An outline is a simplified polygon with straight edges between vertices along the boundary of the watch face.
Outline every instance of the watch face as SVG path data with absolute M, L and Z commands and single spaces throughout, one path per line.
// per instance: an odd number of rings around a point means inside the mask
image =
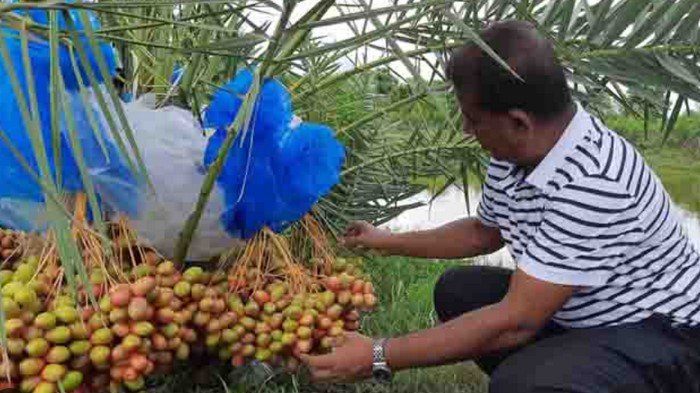
M 391 381 L 392 377 L 392 374 L 390 370 L 386 368 L 382 367 L 378 367 L 373 370 L 373 375 L 375 379 L 381 382 L 387 382 Z

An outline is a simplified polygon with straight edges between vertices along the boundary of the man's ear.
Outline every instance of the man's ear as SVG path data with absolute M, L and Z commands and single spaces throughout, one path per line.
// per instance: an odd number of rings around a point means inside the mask
M 514 123 L 514 129 L 520 132 L 528 133 L 528 134 L 534 130 L 534 122 L 531 116 L 526 112 L 522 110 L 518 109 L 512 109 L 508 111 L 508 112 L 512 122 Z

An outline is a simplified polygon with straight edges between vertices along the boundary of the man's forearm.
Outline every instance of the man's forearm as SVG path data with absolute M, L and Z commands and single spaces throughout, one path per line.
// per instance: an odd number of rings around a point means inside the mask
M 393 234 L 383 239 L 375 248 L 382 250 L 389 254 L 415 257 L 448 259 L 469 257 L 486 254 L 496 251 L 502 246 L 502 240 L 497 229 L 486 227 L 475 218 L 467 218 L 449 223 L 435 229 Z
M 408 368 L 443 365 L 457 361 L 469 360 L 490 352 L 515 346 L 526 341 L 534 335 L 534 331 L 523 330 L 513 321 L 499 309 L 499 305 L 493 305 L 465 314 L 460 317 L 435 327 L 390 340 L 387 345 L 386 352 L 387 361 L 390 367 L 396 371 Z

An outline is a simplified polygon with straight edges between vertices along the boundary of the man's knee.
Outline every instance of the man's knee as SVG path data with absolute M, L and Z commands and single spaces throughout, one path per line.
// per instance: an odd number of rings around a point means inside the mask
M 433 293 L 434 307 L 438 317 L 443 322 L 451 319 L 455 317 L 453 296 L 454 289 L 458 282 L 461 275 L 461 271 L 465 267 L 459 267 L 457 268 L 451 268 L 447 270 L 440 276 L 435 285 Z
M 502 362 L 494 371 L 490 376 L 488 393 L 546 393 L 558 391 L 561 393 L 573 391 L 567 390 L 556 390 L 554 378 L 557 370 L 550 370 L 549 373 L 545 373 L 535 365 L 517 361 L 514 363 L 512 357 Z M 559 388 L 564 388 L 560 385 Z
M 642 329 L 620 327 L 589 329 L 567 333 L 539 341 L 526 346 L 503 361 L 491 375 L 489 393 L 551 393 L 555 392 L 598 393 L 651 393 L 657 384 L 650 384 L 641 364 L 658 362 L 667 357 L 663 352 L 670 352 L 671 342 L 655 342 L 655 338 L 662 339 L 651 330 L 644 335 Z M 683 373 L 677 373 L 675 378 L 679 378 Z M 638 345 L 646 340 L 647 345 Z
M 563 370 L 554 365 L 537 365 L 536 361 L 526 364 L 513 364 L 505 360 L 490 377 L 488 393 L 651 393 L 650 386 L 646 385 L 643 380 L 627 381 L 623 380 L 617 381 L 601 377 L 595 374 L 589 376 L 586 369 L 563 368 Z M 620 379 L 629 378 L 630 374 L 622 374 Z
M 507 269 L 487 266 L 461 266 L 446 270 L 437 281 L 434 290 L 434 306 L 440 321 L 447 321 L 468 312 L 500 301 L 507 291 L 511 271 Z
M 595 393 L 586 386 L 578 385 L 579 376 L 571 373 L 572 369 L 565 366 L 564 369 L 558 369 L 547 362 L 539 363 L 537 359 L 524 357 L 516 355 L 508 358 L 500 364 L 490 376 L 489 387 L 489 393 L 587 393 Z M 602 393 L 605 391 L 595 392 Z

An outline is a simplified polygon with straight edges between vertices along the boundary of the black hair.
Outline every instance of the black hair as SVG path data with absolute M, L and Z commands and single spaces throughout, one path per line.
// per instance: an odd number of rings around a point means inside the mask
M 481 31 L 480 37 L 492 49 L 520 76 L 521 80 L 516 77 L 474 43 L 470 43 L 454 51 L 448 65 L 447 71 L 458 96 L 473 94 L 480 109 L 488 112 L 502 113 L 512 109 L 524 110 L 537 118 L 546 119 L 559 115 L 569 108 L 572 101 L 563 66 L 558 61 L 552 44 L 538 33 L 533 25 L 524 21 L 510 20 L 495 23 Z

